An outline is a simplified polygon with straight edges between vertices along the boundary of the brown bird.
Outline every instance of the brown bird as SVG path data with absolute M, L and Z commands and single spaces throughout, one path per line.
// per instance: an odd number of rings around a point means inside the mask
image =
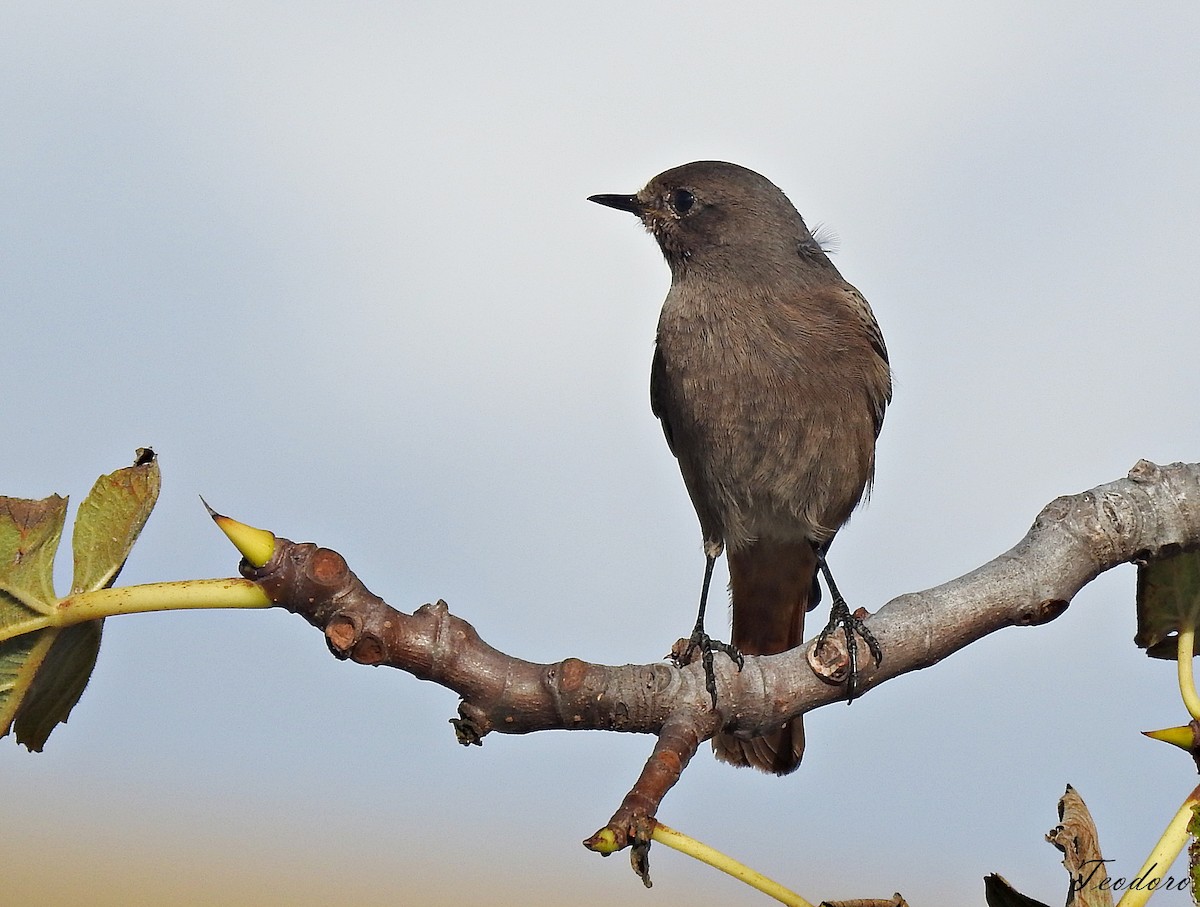
M 699 615 L 689 652 L 699 644 L 705 659 L 715 706 L 715 684 L 711 678 L 712 651 L 730 651 L 703 634 L 704 605 L 715 559 L 727 549 L 733 619 L 731 656 L 780 653 L 802 644 L 805 611 L 818 603 L 817 572 L 823 571 L 835 605 L 829 626 L 860 627 L 834 586 L 823 559 L 831 541 L 870 487 L 874 472 L 875 444 L 891 394 L 890 366 L 881 332 L 864 297 L 840 275 L 783 192 L 758 173 L 730 163 L 703 160 L 658 174 L 637 195 L 597 195 L 588 200 L 636 214 L 658 243 L 671 270 L 672 282 L 661 313 L 651 371 L 651 404 L 678 463 L 701 526 L 706 563 Z M 783 775 L 797 768 L 805 748 L 802 721 L 799 716 L 772 733 L 752 739 L 719 733 L 712 742 L 719 759 Z M 876 661 L 882 655 L 867 635 Z

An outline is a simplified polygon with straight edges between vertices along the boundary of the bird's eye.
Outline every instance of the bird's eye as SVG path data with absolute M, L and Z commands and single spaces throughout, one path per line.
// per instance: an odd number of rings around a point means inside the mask
M 676 189 L 671 194 L 671 205 L 677 214 L 684 215 L 694 206 L 695 198 L 691 192 L 685 189 Z

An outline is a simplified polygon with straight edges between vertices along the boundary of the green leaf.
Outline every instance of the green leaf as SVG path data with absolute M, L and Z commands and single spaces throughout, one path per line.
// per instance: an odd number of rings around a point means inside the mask
M 77 513 L 72 540 L 74 555 L 74 574 L 72 593 L 91 591 L 112 586 L 157 501 L 161 483 L 161 476 L 156 456 L 150 449 L 140 449 L 134 465 L 114 472 L 98 479 Z
M 0 737 L 7 735 L 10 730 L 36 674 L 57 634 L 56 630 L 50 629 L 30 633 L 0 642 Z
M 0 497 L 0 737 L 7 734 L 57 634 L 50 621 L 56 600 L 53 588 L 53 563 L 65 519 L 67 499 L 53 495 L 40 501 Z
M 65 517 L 66 499 L 55 496 L 39 502 L 0 498 L 0 738 L 14 729 L 17 741 L 34 751 L 41 751 L 54 728 L 65 722 L 80 698 L 94 670 L 102 636 L 103 619 L 60 628 L 53 620 L 57 603 L 52 584 L 53 561 Z M 73 545 L 75 557 L 72 594 L 94 591 L 112 586 L 158 498 L 161 476 L 153 451 L 139 450 L 134 465 L 100 478 L 81 505 L 76 518 Z
M 48 737 L 56 726 L 67 721 L 70 713 L 79 700 L 89 680 L 98 656 L 104 620 L 96 620 L 54 631 L 45 631 L 37 636 L 50 635 L 51 641 L 44 658 L 34 674 L 26 695 L 15 716 L 14 727 L 17 742 L 36 752 L 41 752 Z
M 1188 846 L 1188 871 L 1193 893 L 1197 891 L 1200 884 L 1200 805 L 1192 804 L 1193 815 L 1187 827 L 1187 831 L 1190 838 Z
M 1200 551 L 1187 551 L 1139 566 L 1137 588 L 1137 611 L 1138 627 L 1134 642 L 1152 657 L 1175 660 L 1177 654 L 1176 635 L 1182 623 L 1195 626 L 1200 609 Z
M 0 591 L 8 594 L 0 602 L 0 630 L 7 624 L 24 618 L 29 611 L 46 614 L 52 611 L 56 598 L 53 587 L 53 566 L 65 519 L 68 500 L 55 494 L 42 500 L 30 500 L 0 497 Z

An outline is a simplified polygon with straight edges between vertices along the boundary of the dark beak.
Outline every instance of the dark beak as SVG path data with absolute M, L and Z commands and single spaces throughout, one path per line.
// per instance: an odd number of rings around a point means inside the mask
M 588 201 L 616 209 L 629 212 L 640 216 L 643 212 L 643 206 L 635 195 L 600 194 L 589 197 Z

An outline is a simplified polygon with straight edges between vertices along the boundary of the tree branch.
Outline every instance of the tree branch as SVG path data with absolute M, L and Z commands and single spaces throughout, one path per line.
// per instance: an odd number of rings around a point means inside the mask
M 680 667 L 667 664 L 604 666 L 570 658 L 551 664 L 536 664 L 501 653 L 484 642 L 470 624 L 451 614 L 445 602 L 422 606 L 411 615 L 395 610 L 364 587 L 336 551 L 279 539 L 271 561 L 257 570 L 243 561 L 242 575 L 261 584 L 273 601 L 323 630 L 333 655 L 372 665 L 389 665 L 450 688 L 463 697 L 455 725 L 460 743 L 478 745 L 489 732 L 519 734 L 548 729 L 589 729 L 655 734 L 659 738 L 636 783 L 608 824 L 584 843 L 603 853 L 638 843 L 643 854 L 657 808 L 702 742 L 721 730 L 752 736 L 775 727 L 791 717 L 845 697 L 844 687 L 820 679 L 811 665 L 813 643 L 777 656 L 749 657 L 739 673 L 729 659 L 716 659 L 718 706 L 714 712 L 699 663 Z M 895 597 L 866 622 L 884 650 L 883 663 L 860 668 L 859 695 L 896 676 L 932 665 L 989 633 L 1011 625 L 1041 625 L 1063 614 L 1076 592 L 1101 573 L 1124 562 L 1153 560 L 1200 545 L 1200 464 L 1157 465 L 1140 460 L 1125 478 L 1049 503 L 1017 546 L 968 574 L 930 590 Z

